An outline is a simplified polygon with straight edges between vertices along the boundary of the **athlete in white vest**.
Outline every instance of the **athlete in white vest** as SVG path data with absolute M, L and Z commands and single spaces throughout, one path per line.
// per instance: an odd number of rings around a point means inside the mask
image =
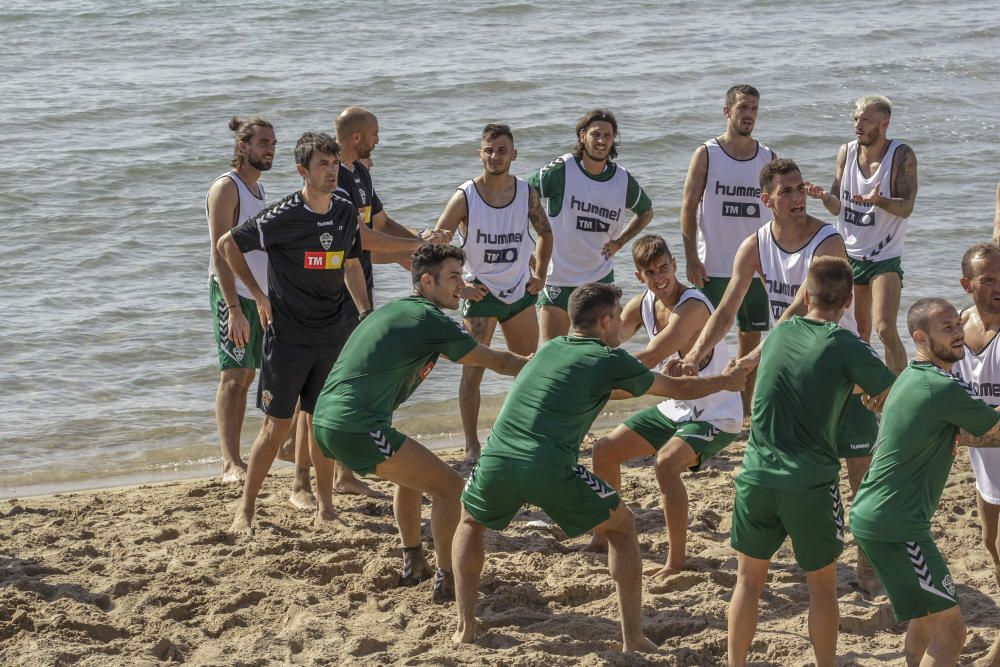
M 906 365 L 906 353 L 896 328 L 903 274 L 901 264 L 908 219 L 912 213 L 917 192 L 917 160 L 911 147 L 886 137 L 891 115 L 891 103 L 883 96 L 865 96 L 856 101 L 854 113 L 855 140 L 842 146 L 838 154 L 835 178 L 829 192 L 807 183 L 809 196 L 820 199 L 831 214 L 838 216 L 837 226 L 844 239 L 855 278 L 855 314 L 861 336 L 870 342 L 873 325 L 884 346 L 887 365 L 898 374 Z
M 499 322 L 508 350 L 524 356 L 530 355 L 537 349 L 539 330 L 534 308 L 538 294 L 545 282 L 553 247 L 553 234 L 537 193 L 525 181 L 509 174 L 510 166 L 517 154 L 510 127 L 500 124 L 488 124 L 482 132 L 479 154 L 484 170 L 479 176 L 462 184 L 449 201 L 435 228 L 449 234 L 459 231 L 466 258 L 464 269 L 465 286 L 461 310 L 467 330 L 480 344 L 489 345 Z M 459 396 L 459 401 L 465 439 L 466 461 L 478 461 L 481 449 L 478 433 L 478 419 L 481 399 L 480 388 L 485 368 L 463 367 Z M 538 236 L 537 245 L 531 238 L 531 227 Z M 530 265 L 534 253 L 534 270 Z
M 595 444 L 593 456 L 595 473 L 620 491 L 620 465 L 631 459 L 656 454 L 655 467 L 670 546 L 667 563 L 653 576 L 663 579 L 684 569 L 688 505 L 688 496 L 680 474 L 686 470 L 697 470 L 707 460 L 734 440 L 741 430 L 743 413 L 739 392 L 724 391 L 694 401 L 669 399 L 636 413 Z M 637 279 L 647 287 L 645 292 L 632 298 L 622 311 L 622 341 L 627 340 L 643 326 L 650 341 L 644 350 L 635 356 L 648 366 L 664 372 L 670 360 L 683 358 L 715 308 L 701 291 L 688 287 L 676 279 L 676 262 L 662 236 L 648 235 L 636 240 L 632 249 Z M 726 342 L 720 340 L 700 370 L 706 375 L 722 374 L 730 360 Z M 606 539 L 596 532 L 588 549 L 598 551 L 606 550 Z
M 240 436 L 246 405 L 246 395 L 261 361 L 263 341 L 263 330 L 256 304 L 248 288 L 234 274 L 217 249 L 217 241 L 235 226 L 254 216 L 265 207 L 264 187 L 258 182 L 261 172 L 271 169 L 276 143 L 273 125 L 258 117 L 243 120 L 233 117 L 228 126 L 235 134 L 235 144 L 231 170 L 215 180 L 207 194 L 206 209 L 211 245 L 209 268 L 210 298 L 220 370 L 220 381 L 216 396 L 216 418 L 222 456 L 222 482 L 241 482 L 245 477 L 246 465 L 240 456 Z M 246 260 L 258 285 L 267 286 L 267 253 L 260 251 L 246 254 Z
M 751 85 L 734 85 L 727 91 L 723 112 L 727 120 L 725 133 L 699 146 L 692 156 L 684 186 L 680 218 L 687 265 L 687 277 L 691 284 L 705 292 L 714 306 L 718 306 L 729 282 L 734 258 L 741 242 L 759 228 L 765 219 L 760 198 L 759 177 L 762 167 L 777 157 L 773 151 L 752 137 L 759 106 L 759 91 Z M 761 281 L 754 278 L 737 315 L 739 356 L 744 356 L 760 344 L 761 332 L 768 329 L 770 317 L 767 301 Z M 743 394 L 744 411 L 748 414 L 754 385 L 752 375 Z
M 804 285 L 812 259 L 822 256 L 847 257 L 843 239 L 833 227 L 806 213 L 806 185 L 796 164 L 790 160 L 778 159 L 765 166 L 760 177 L 762 201 L 774 218 L 742 243 L 734 261 L 732 279 L 722 300 L 684 361 L 684 371 L 689 374 L 697 374 L 697 366 L 726 334 L 733 322 L 740 303 L 754 275 L 760 275 L 764 281 L 775 324 L 792 316 L 805 314 Z M 878 428 L 874 414 L 863 406 L 861 395 L 851 396 L 838 438 L 839 457 L 847 459 L 847 470 L 852 492 L 856 492 L 869 466 Z M 863 589 L 871 590 L 878 582 L 866 559 L 859 557 L 858 580 Z M 849 306 L 839 324 L 856 333 L 856 328 Z M 755 361 L 759 358 L 759 347 L 748 356 Z
M 530 185 L 546 202 L 554 237 L 554 248 L 545 286 L 539 296 L 541 340 L 545 341 L 569 332 L 569 321 L 567 307 L 570 295 L 575 288 L 587 282 L 614 282 L 613 256 L 651 221 L 653 214 L 651 201 L 633 177 L 617 162 L 618 128 L 614 114 L 604 109 L 595 109 L 584 115 L 576 126 L 578 142 L 574 152 L 561 156 L 527 178 Z M 625 224 L 626 210 L 631 211 L 634 216 Z
M 961 285 L 971 295 L 974 305 L 960 313 L 965 337 L 965 356 L 954 365 L 953 372 L 970 385 L 975 394 L 992 407 L 1000 405 L 1000 342 L 997 335 L 1000 330 L 1000 248 L 994 244 L 975 244 L 963 254 Z M 969 454 L 976 481 L 978 515 L 981 523 L 983 542 L 992 560 L 998 584 L 1000 584 L 1000 449 L 969 447 Z M 1000 665 L 1000 633 L 988 654 L 981 662 L 986 665 Z

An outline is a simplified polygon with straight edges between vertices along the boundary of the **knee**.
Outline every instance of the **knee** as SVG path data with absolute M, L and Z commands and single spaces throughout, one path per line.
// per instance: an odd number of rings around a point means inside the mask
M 473 366 L 463 366 L 462 371 L 461 382 L 464 386 L 469 384 L 478 386 L 481 382 L 484 376 L 485 370 L 483 367 Z
M 1000 562 L 1000 535 L 994 534 L 990 535 L 983 535 L 983 543 L 995 563 Z
M 635 519 L 634 515 L 622 501 L 617 508 L 613 511 L 611 516 L 605 523 L 598 527 L 595 531 L 605 534 L 609 542 L 613 542 L 619 544 L 634 537 L 636 533 Z
M 241 372 L 235 369 L 222 373 L 220 377 L 220 389 L 225 392 L 238 392 L 245 393 L 251 385 L 254 377 L 254 371 L 250 369 Z
M 592 455 L 593 463 L 595 468 L 610 465 L 616 462 L 613 456 L 613 449 L 610 442 L 607 437 L 602 437 L 594 443 Z
M 655 470 L 662 491 L 664 484 L 675 484 L 680 483 L 680 475 L 693 464 L 685 459 L 683 456 L 658 456 L 655 463 Z
M 883 343 L 893 341 L 899 338 L 895 322 L 882 319 L 879 319 L 875 324 L 876 332 L 879 338 Z

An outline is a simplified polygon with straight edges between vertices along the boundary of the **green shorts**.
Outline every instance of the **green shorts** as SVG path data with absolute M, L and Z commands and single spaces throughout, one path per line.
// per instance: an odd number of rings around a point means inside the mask
M 754 277 L 737 313 L 737 324 L 739 331 L 743 332 L 768 330 L 770 321 L 770 309 L 769 300 L 762 280 Z M 709 299 L 715 308 L 718 307 L 728 286 L 731 279 L 727 277 L 709 277 L 701 290 Z
M 885 273 L 898 273 L 901 283 L 904 274 L 901 265 L 901 257 L 872 262 L 849 257 L 848 260 L 853 270 L 854 282 L 857 285 L 869 285 L 877 275 Z
M 250 334 L 246 347 L 237 347 L 229 337 L 228 324 L 228 306 L 216 280 L 213 277 L 210 281 L 210 303 L 213 310 L 213 326 L 220 370 L 240 368 L 249 369 L 260 369 L 263 349 L 264 330 L 261 325 L 255 300 L 239 296 L 240 308 L 249 324 Z
M 646 440 L 654 449 L 659 450 L 670 438 L 677 437 L 685 441 L 699 456 L 698 464 L 690 467 L 691 472 L 699 470 L 702 464 L 735 440 L 738 434 L 724 432 L 707 422 L 698 421 L 676 422 L 666 417 L 657 406 L 651 406 L 632 415 L 624 421 L 624 425 Z
M 554 306 L 567 311 L 569 299 L 572 293 L 578 286 L 561 286 L 546 284 L 539 294 L 537 303 L 539 307 L 544 306 Z M 597 281 L 603 283 L 614 283 L 614 271 L 611 272 Z
M 837 434 L 838 458 L 856 458 L 872 455 L 878 435 L 879 425 L 875 413 L 867 409 L 862 402 L 860 394 L 852 394 L 845 409 L 844 416 Z
M 806 572 L 818 570 L 834 562 L 843 550 L 844 520 L 838 481 L 827 487 L 790 491 L 781 491 L 746 483 L 739 476 L 734 480 L 735 494 L 731 534 L 731 546 L 737 551 L 755 559 L 770 560 L 788 535 L 791 539 L 796 561 Z
M 539 296 L 526 293 L 524 297 L 511 304 L 503 302 L 492 294 L 488 294 L 480 301 L 461 300 L 460 312 L 463 318 L 495 318 L 501 323 L 508 321 L 516 316 L 526 309 L 534 306 Z
M 856 543 L 871 562 L 889 598 L 898 621 L 905 621 L 948 609 L 958 604 L 958 598 L 952 578 L 943 558 L 930 535 L 926 534 L 916 540 L 901 542 L 884 542 L 863 537 L 855 534 Z
M 539 507 L 571 537 L 582 534 L 607 520 L 621 502 L 616 491 L 581 465 L 551 465 L 494 456 L 484 453 L 470 475 L 462 494 L 462 502 L 466 510 L 476 521 L 493 530 L 502 530 L 508 525 L 523 505 L 530 504 Z
M 314 422 L 313 432 L 320 450 L 328 458 L 336 459 L 356 473 L 366 475 L 374 473 L 376 466 L 392 457 L 401 448 L 407 437 L 390 426 L 375 431 L 366 433 L 357 433 L 324 427 Z

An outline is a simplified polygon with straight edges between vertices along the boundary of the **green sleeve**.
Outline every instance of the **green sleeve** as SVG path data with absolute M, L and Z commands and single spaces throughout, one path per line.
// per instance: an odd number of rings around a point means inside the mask
M 942 396 L 932 396 L 935 405 L 948 422 L 953 424 L 977 437 L 981 436 L 993 428 L 1000 419 L 1000 414 L 986 403 L 971 396 L 965 389 L 962 384 L 955 380 L 949 381 L 945 378 L 944 388 L 941 392 Z
M 557 158 L 536 172 L 529 175 L 526 179 L 530 186 L 538 192 L 540 197 L 547 201 L 547 214 L 551 216 L 557 216 L 561 211 L 565 186 L 565 164 L 561 158 Z
M 478 342 L 465 330 L 463 326 L 443 313 L 430 313 L 427 322 L 428 331 L 426 341 L 429 351 L 438 352 L 444 355 L 452 361 L 457 361 L 467 354 L 473 349 L 478 346 Z
M 839 329 L 834 333 L 838 338 L 839 344 L 843 346 L 845 354 L 845 364 L 849 378 L 868 394 L 874 396 L 880 394 L 894 382 L 896 377 L 894 373 L 885 365 L 871 346 L 846 329 Z
M 643 189 L 634 178 L 629 172 L 626 197 L 626 207 L 639 216 L 652 208 L 652 204 L 650 199 Z
M 641 362 L 630 354 L 616 347 L 612 352 L 612 366 L 609 370 L 608 377 L 612 378 L 612 389 L 622 389 L 635 396 L 643 396 L 653 384 L 654 378 L 652 371 Z

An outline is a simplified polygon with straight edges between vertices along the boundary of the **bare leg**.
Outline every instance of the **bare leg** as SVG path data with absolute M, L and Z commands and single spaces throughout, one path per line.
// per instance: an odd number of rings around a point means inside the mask
M 460 522 L 455 534 L 452 550 L 452 560 L 455 565 L 456 606 L 458 615 L 458 626 L 451 639 L 456 643 L 470 643 L 474 641 L 478 630 L 478 624 L 475 617 L 475 610 L 481 574 L 484 563 L 484 543 L 485 527 L 478 523 L 463 509 Z
M 478 420 L 481 401 L 480 387 L 486 369 L 475 366 L 463 366 L 459 391 L 459 405 L 465 439 L 465 462 L 476 462 L 480 456 L 481 446 L 478 435 Z M 490 345 L 498 319 L 491 317 L 464 318 L 465 326 L 475 340 L 485 345 Z
M 593 449 L 593 466 L 595 474 L 616 490 L 621 491 L 621 478 L 620 467 L 623 462 L 636 458 L 652 454 L 656 450 L 646 440 L 624 425 L 619 425 L 607 436 L 603 437 L 596 442 Z M 583 550 L 598 553 L 606 553 L 608 546 L 606 536 L 598 531 L 594 531 L 590 544 Z
M 870 562 L 859 547 L 856 572 L 859 588 L 872 596 L 881 590 L 881 584 Z M 871 464 L 872 456 L 845 458 L 850 487 L 852 492 L 851 499 L 852 504 L 864 475 Z
M 902 284 L 900 276 L 895 273 L 883 273 L 874 277 L 871 282 L 871 288 L 873 299 L 873 315 L 875 330 L 884 346 L 887 366 L 897 374 L 901 373 L 907 363 L 906 351 L 900 338 L 897 327 L 897 319 L 900 303 Z
M 905 642 L 905 652 L 908 666 L 917 665 L 921 667 L 951 667 L 956 665 L 966 639 L 966 628 L 958 605 L 942 611 L 930 614 L 922 618 L 911 620 L 908 629 Z
M 872 325 L 872 291 L 870 285 L 855 285 L 853 306 L 856 320 L 858 327 L 858 333 L 861 338 L 867 342 L 871 343 Z
M 729 665 L 736 667 L 745 667 L 748 655 L 756 629 L 759 612 L 759 600 L 765 584 L 770 561 L 757 559 L 738 553 L 738 566 L 737 581 L 731 599 L 728 612 L 728 645 Z
M 292 439 L 294 443 L 294 462 L 296 466 L 296 470 L 289 502 L 298 509 L 309 510 L 315 510 L 317 506 L 316 497 L 313 493 L 310 475 L 312 456 L 310 438 L 310 426 L 303 414 L 297 408 L 294 420 L 294 435 Z
M 1000 585 L 1000 505 L 995 505 L 984 500 L 977 490 L 977 504 L 981 525 L 983 543 L 991 557 L 993 561 L 994 571 L 999 587 Z M 994 642 L 986 656 L 975 663 L 976 667 L 1000 667 L 1000 632 L 998 632 Z
M 298 418 L 300 410 L 299 404 L 297 402 L 293 418 L 293 423 L 289 433 L 279 449 L 277 456 L 278 460 L 294 463 L 296 459 L 296 453 L 295 448 L 298 441 Z M 305 488 L 310 488 L 310 483 L 307 475 L 305 482 Z
M 239 508 L 231 528 L 234 532 L 251 533 L 256 499 L 263 482 L 274 460 L 275 456 L 291 425 L 291 418 L 281 420 L 266 415 L 261 429 L 252 447 L 248 461 L 247 476 Z
M 611 576 L 615 582 L 622 627 L 623 651 L 654 652 L 659 648 L 642 634 L 641 619 L 642 588 L 641 557 L 635 528 L 634 515 L 622 501 L 607 520 L 594 528 L 595 532 L 604 533 L 609 544 L 608 565 Z
M 309 456 L 316 472 L 316 494 L 317 512 L 314 520 L 317 525 L 323 522 L 333 522 L 342 526 L 343 522 L 338 518 L 332 502 L 334 471 L 334 460 L 323 455 L 314 436 L 312 414 L 302 411 L 300 421 L 305 422 L 305 439 L 307 443 Z
M 242 482 L 246 475 L 246 467 L 240 455 L 240 436 L 245 415 L 248 390 L 252 383 L 255 373 L 254 369 L 222 369 L 216 396 L 216 419 L 222 457 L 222 482 Z
M 334 476 L 333 489 L 336 493 L 351 495 L 362 495 L 370 497 L 385 497 L 380 493 L 372 488 L 365 482 L 357 478 L 351 470 L 345 466 L 339 461 L 334 461 Z
M 810 596 L 808 623 L 810 639 L 815 653 L 817 667 L 834 667 L 836 663 L 836 649 L 839 625 L 839 612 L 837 600 L 836 561 L 825 567 L 805 574 Z
M 570 326 L 568 312 L 556 306 L 547 306 L 540 306 L 539 322 L 541 343 L 547 341 L 558 336 L 567 335 Z
M 432 499 L 431 526 L 434 542 L 437 564 L 441 570 L 451 571 L 451 545 L 460 514 L 459 500 L 463 485 L 462 477 L 433 453 L 411 438 L 407 438 L 399 450 L 390 458 L 377 466 L 376 474 L 403 487 L 431 495 Z M 401 538 L 404 529 L 401 525 Z
M 690 467 L 699 463 L 700 457 L 686 441 L 676 437 L 670 439 L 658 453 L 656 461 L 656 471 L 669 542 L 668 560 L 664 567 L 653 574 L 654 578 L 666 578 L 683 570 L 686 557 L 686 536 L 688 521 L 688 496 L 680 474 Z
M 740 359 L 745 356 L 755 349 L 760 344 L 761 336 L 761 331 L 738 331 L 738 355 Z M 748 375 L 745 387 L 741 394 L 744 418 L 751 416 L 753 394 L 755 385 L 756 373 L 756 369 Z

